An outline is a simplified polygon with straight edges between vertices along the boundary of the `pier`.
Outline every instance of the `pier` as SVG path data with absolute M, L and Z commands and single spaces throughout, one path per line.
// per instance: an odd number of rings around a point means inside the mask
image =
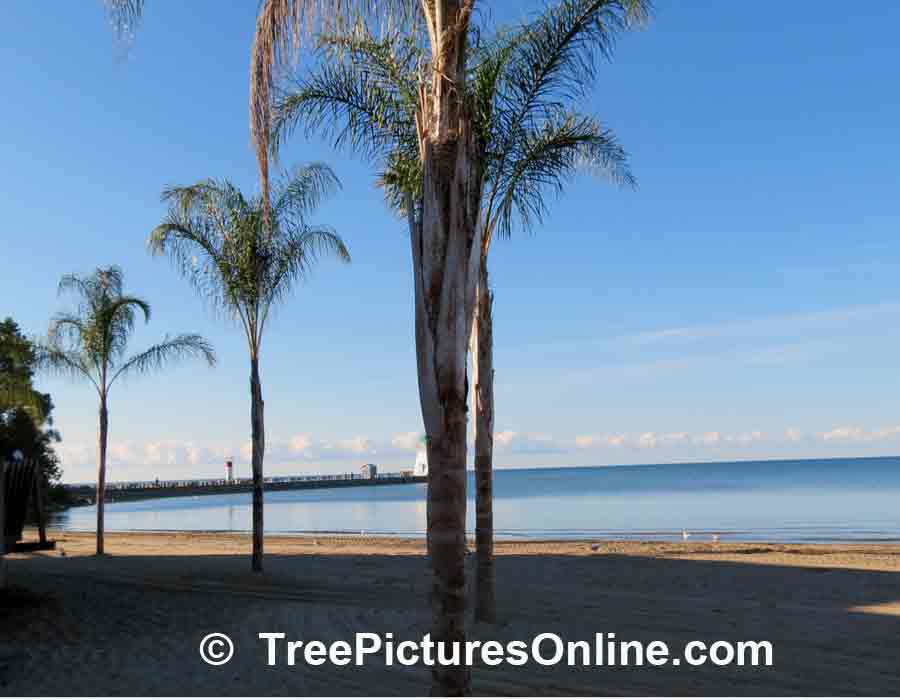
M 107 483 L 105 502 L 115 502 L 180 497 L 185 497 L 252 492 L 253 486 L 251 479 L 195 479 L 197 480 L 122 482 Z M 393 485 L 426 483 L 427 477 L 403 473 L 379 473 L 375 476 L 365 477 L 351 473 L 345 474 L 310 476 L 278 476 L 264 478 L 264 489 L 268 492 L 313 489 L 386 486 Z M 87 484 L 65 486 L 66 491 L 72 502 L 87 504 L 95 502 L 96 486 Z

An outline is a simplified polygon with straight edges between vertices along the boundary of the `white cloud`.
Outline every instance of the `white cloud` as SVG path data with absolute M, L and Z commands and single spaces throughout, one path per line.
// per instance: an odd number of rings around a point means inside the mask
M 421 443 L 421 434 L 417 432 L 407 432 L 394 435 L 391 441 L 391 446 L 399 450 L 410 451 L 417 451 Z
M 889 446 L 894 450 L 900 442 L 900 424 L 871 429 L 848 423 L 818 432 L 791 427 L 771 432 L 752 429 L 728 432 L 713 429 L 693 432 L 648 430 L 630 433 L 588 433 L 562 439 L 549 435 L 507 429 L 495 432 L 495 451 L 502 466 L 528 466 L 534 464 L 575 464 L 590 459 L 619 463 L 635 461 L 757 457 L 775 457 L 782 449 L 785 456 L 797 456 L 800 447 L 823 453 L 856 446 L 863 451 L 883 453 Z M 266 466 L 285 473 L 309 470 L 323 473 L 353 467 L 364 461 L 380 461 L 385 468 L 398 468 L 410 461 L 409 453 L 419 448 L 421 436 L 418 432 L 401 432 L 382 439 L 361 435 L 344 438 L 317 438 L 305 432 L 282 439 L 266 440 Z M 161 470 L 158 475 L 201 476 L 218 470 L 225 459 L 234 456 L 237 465 L 249 465 L 252 455 L 251 443 L 247 441 L 238 446 L 158 439 L 144 442 L 126 440 L 111 442 L 108 449 L 109 464 L 118 478 L 140 478 L 150 467 Z M 68 477 L 76 481 L 90 477 L 96 464 L 96 447 L 89 443 L 63 442 L 57 448 Z M 561 455 L 558 459 L 542 459 L 540 455 Z M 470 455 L 474 443 L 469 440 Z
M 629 448 L 639 450 L 650 450 L 694 447 L 715 447 L 725 445 L 736 445 L 744 447 L 768 440 L 762 431 L 748 431 L 733 435 L 724 434 L 718 431 L 709 431 L 695 435 L 683 431 L 673 432 L 664 432 L 646 431 L 632 435 L 624 434 L 586 435 L 576 436 L 574 443 L 575 448 L 582 450 L 597 448 Z
M 511 430 L 494 433 L 494 445 L 501 448 L 510 446 L 519 434 Z
M 747 446 L 759 442 L 764 442 L 766 438 L 765 434 L 759 431 L 740 433 L 735 439 L 737 443 L 743 446 Z
M 789 442 L 798 442 L 803 439 L 803 434 L 798 429 L 794 428 L 788 428 L 785 432 L 785 440 Z
M 615 435 L 600 435 L 596 436 L 590 435 L 584 435 L 576 437 L 575 442 L 576 447 L 580 449 L 587 449 L 595 447 L 610 447 L 614 448 L 627 446 L 628 438 L 625 434 L 617 434 Z
M 322 441 L 321 446 L 321 450 L 334 451 L 349 452 L 353 454 L 374 454 L 376 451 L 374 444 L 370 439 L 360 436 L 351 439 L 339 440 L 334 442 L 328 441 Z
M 523 454 L 550 454 L 562 452 L 564 448 L 557 443 L 551 436 L 543 434 L 524 434 L 508 430 L 494 433 L 494 439 L 495 449 L 499 452 L 503 452 Z
M 850 443 L 867 443 L 896 440 L 900 435 L 900 426 L 892 426 L 871 430 L 858 426 L 838 426 L 826 432 L 818 433 L 817 438 L 825 442 Z
M 677 327 L 645 332 L 616 338 L 620 342 L 629 342 L 639 344 L 651 344 L 669 341 L 705 341 L 711 338 L 724 337 L 741 337 L 754 336 L 769 337 L 788 331 L 793 333 L 804 332 L 813 332 L 824 329 L 830 330 L 842 327 L 849 323 L 860 322 L 867 322 L 900 315 L 900 303 L 888 302 L 877 304 L 838 308 L 802 313 L 796 313 L 727 322 L 716 325 Z
M 695 444 L 710 446 L 714 446 L 720 444 L 722 441 L 723 437 L 721 433 L 717 431 L 709 431 L 694 439 Z
M 311 436 L 307 434 L 299 434 L 301 435 L 296 435 L 290 439 L 289 446 L 292 452 L 299 454 L 307 452 L 313 446 L 313 440 Z

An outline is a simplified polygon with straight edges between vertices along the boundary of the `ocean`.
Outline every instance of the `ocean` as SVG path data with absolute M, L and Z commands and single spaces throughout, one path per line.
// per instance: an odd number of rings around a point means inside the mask
M 683 531 L 699 542 L 718 536 L 724 541 L 817 542 L 900 541 L 900 457 L 879 458 L 741 462 L 664 465 L 496 470 L 495 478 L 494 522 L 497 538 L 672 540 L 681 539 Z M 424 536 L 426 522 L 425 484 L 266 493 L 265 532 L 275 534 L 319 533 Z M 251 524 L 251 496 L 247 493 L 113 503 L 106 506 L 107 531 L 249 531 Z M 91 506 L 72 508 L 58 515 L 54 526 L 86 532 L 95 529 L 95 509 Z M 473 478 L 469 474 L 468 528 L 474 530 Z

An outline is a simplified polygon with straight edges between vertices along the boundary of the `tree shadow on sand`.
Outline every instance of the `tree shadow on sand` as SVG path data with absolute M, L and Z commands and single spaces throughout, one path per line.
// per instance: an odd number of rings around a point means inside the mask
M 427 669 L 390 667 L 374 660 L 363 667 L 285 667 L 267 668 L 265 643 L 256 636 L 261 632 L 284 632 L 289 640 L 353 641 L 355 632 L 393 633 L 396 640 L 421 638 L 429 629 L 428 581 L 424 556 L 346 554 L 268 555 L 263 577 L 249 574 L 244 555 L 71 557 L 28 556 L 10 560 L 10 578 L 41 604 L 6 607 L 0 645 L 24 650 L 27 659 L 0 678 L 0 687 L 16 693 L 79 688 L 99 694 L 130 688 L 133 693 L 204 692 L 251 694 L 420 694 L 427 689 Z M 593 640 L 596 633 L 615 633 L 618 640 L 663 641 L 677 657 L 689 641 L 770 641 L 774 649 L 773 667 L 726 666 L 547 667 L 532 663 L 524 667 L 475 667 L 474 692 L 496 694 L 798 695 L 895 693 L 900 677 L 895 645 L 900 633 L 900 572 L 612 554 L 586 556 L 504 555 L 497 558 L 499 624 L 470 626 L 470 639 L 528 642 L 540 633 L 555 632 L 566 641 Z M 203 665 L 196 650 L 201 638 L 213 630 L 231 635 L 238 650 L 227 672 Z M 769 554 L 767 546 L 734 548 L 724 543 L 718 553 L 732 556 Z M 81 670 L 75 682 L 69 670 L 76 660 Z

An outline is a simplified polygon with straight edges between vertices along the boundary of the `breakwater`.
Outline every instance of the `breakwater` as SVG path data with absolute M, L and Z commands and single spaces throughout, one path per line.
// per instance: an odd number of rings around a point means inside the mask
M 251 479 L 241 479 L 230 482 L 223 480 L 201 480 L 170 482 L 113 483 L 107 485 L 105 499 L 107 503 L 115 502 L 252 492 L 253 487 Z M 366 478 L 355 475 L 329 475 L 318 477 L 277 477 L 266 479 L 264 487 L 266 492 L 357 487 L 373 487 L 403 484 L 426 483 L 427 477 L 407 475 L 380 475 L 375 478 Z M 72 485 L 65 487 L 69 502 L 73 504 L 93 504 L 96 494 L 96 485 Z

